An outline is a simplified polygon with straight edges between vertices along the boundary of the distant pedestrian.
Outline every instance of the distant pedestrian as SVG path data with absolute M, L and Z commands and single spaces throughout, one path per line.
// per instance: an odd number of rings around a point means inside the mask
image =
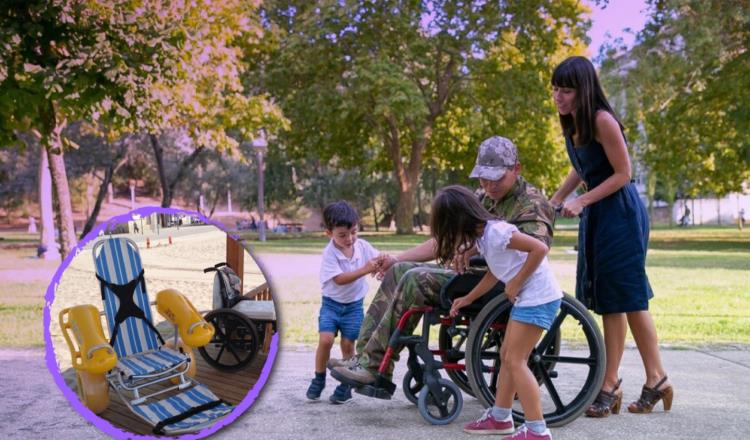
M 745 216 L 744 218 L 745 213 L 745 209 L 743 208 L 742 207 L 739 211 L 739 216 L 738 221 L 739 229 L 742 230 L 745 224 Z

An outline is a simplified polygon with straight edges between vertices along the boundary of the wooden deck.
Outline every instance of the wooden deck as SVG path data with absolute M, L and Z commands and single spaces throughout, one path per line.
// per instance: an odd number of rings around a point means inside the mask
M 231 404 L 236 405 L 242 400 L 257 381 L 267 358 L 266 354 L 259 351 L 251 363 L 245 369 L 232 373 L 226 373 L 215 369 L 206 363 L 196 349 L 196 356 L 198 372 L 196 380 L 207 387 L 220 398 Z M 110 403 L 108 409 L 98 415 L 120 429 L 143 435 L 152 435 L 152 427 L 134 414 L 120 399 L 114 391 L 110 390 Z M 71 368 L 62 373 L 68 386 L 76 392 L 76 386 L 75 370 Z

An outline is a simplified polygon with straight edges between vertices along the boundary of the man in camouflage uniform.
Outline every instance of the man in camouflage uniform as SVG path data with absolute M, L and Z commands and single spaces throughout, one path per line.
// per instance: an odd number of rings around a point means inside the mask
M 388 342 L 401 316 L 411 307 L 438 304 L 441 288 L 456 272 L 434 264 L 417 263 L 435 260 L 435 240 L 431 239 L 394 257 L 386 255 L 382 257 L 381 273 L 385 272 L 382 283 L 366 313 L 357 342 L 355 358 L 342 360 L 331 359 L 328 365 L 334 377 L 353 385 L 372 383 L 388 346 Z M 477 194 L 488 211 L 499 218 L 515 225 L 520 231 L 536 238 L 550 246 L 552 237 L 554 210 L 552 206 L 539 190 L 526 182 L 520 175 L 521 166 L 519 162 L 515 145 L 506 138 L 495 136 L 481 142 L 475 167 L 469 177 L 479 178 L 481 187 Z M 420 320 L 418 315 L 407 323 L 403 333 L 410 335 Z M 386 373 L 390 377 L 397 357 L 396 353 Z M 454 262 L 461 270 L 466 264 L 462 257 L 461 262 Z

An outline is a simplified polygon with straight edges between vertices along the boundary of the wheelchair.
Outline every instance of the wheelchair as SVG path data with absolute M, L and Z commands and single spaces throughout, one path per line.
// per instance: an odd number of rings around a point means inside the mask
M 422 417 L 431 424 L 442 425 L 450 423 L 458 417 L 463 405 L 463 392 L 478 399 L 484 407 L 493 406 L 500 367 L 500 350 L 512 306 L 504 293 L 504 285 L 499 283 L 483 296 L 469 306 L 461 309 L 458 317 L 452 318 L 448 314 L 454 298 L 466 295 L 481 279 L 486 268 L 482 258 L 473 258 L 468 272 L 454 276 L 441 288 L 439 305 L 411 308 L 402 316 L 390 341 L 374 383 L 355 388 L 355 392 L 372 397 L 390 399 L 397 388 L 386 376 L 388 364 L 400 347 L 408 348 L 407 371 L 404 377 L 402 387 L 405 397 L 417 406 Z M 603 338 L 595 320 L 582 304 L 568 294 L 563 295 L 560 310 L 549 331 L 545 331 L 529 357 L 528 365 L 540 385 L 543 414 L 546 423 L 552 427 L 563 426 L 579 417 L 594 400 L 604 381 L 605 355 Z M 410 318 L 422 314 L 422 335 L 405 335 L 401 333 Z M 434 325 L 440 325 L 437 349 L 430 348 L 430 328 Z M 520 402 L 515 401 L 512 415 L 517 423 L 522 423 L 524 418 Z M 441 376 L 440 370 L 445 370 L 448 380 Z
M 207 313 L 204 317 L 216 330 L 210 342 L 197 350 L 208 364 L 221 371 L 234 372 L 247 367 L 255 357 L 266 338 L 266 333 L 276 331 L 276 319 L 275 308 L 272 300 L 257 300 L 253 297 L 265 289 L 255 289 L 245 296 L 240 290 L 241 280 L 224 261 L 211 267 L 204 269 L 204 273 L 215 272 L 213 294 L 213 310 Z

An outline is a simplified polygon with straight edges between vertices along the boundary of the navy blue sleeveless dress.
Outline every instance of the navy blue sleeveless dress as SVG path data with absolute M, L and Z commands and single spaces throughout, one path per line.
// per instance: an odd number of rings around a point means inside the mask
M 648 215 L 632 181 L 605 198 L 584 208 L 579 225 L 576 288 L 576 297 L 590 309 L 599 314 L 615 313 L 648 310 L 648 300 L 654 296 L 644 269 L 649 233 Z M 601 144 L 595 140 L 586 145 L 575 147 L 571 139 L 566 137 L 566 147 L 571 163 L 590 191 L 614 173 Z

